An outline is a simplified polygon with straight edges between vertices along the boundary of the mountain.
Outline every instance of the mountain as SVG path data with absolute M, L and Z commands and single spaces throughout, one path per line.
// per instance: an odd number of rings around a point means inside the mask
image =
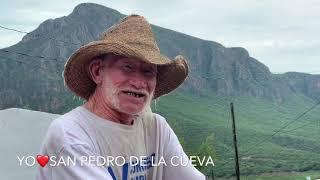
M 105 28 L 109 27 L 123 17 L 119 12 L 96 4 L 81 4 L 75 8 L 73 12 L 68 16 L 55 19 L 50 19 L 40 24 L 38 28 L 24 37 L 21 42 L 11 47 L 0 50 L 0 70 L 1 74 L 0 79 L 0 108 L 21 107 L 50 112 L 65 112 L 66 108 L 65 104 L 69 104 L 68 101 L 73 101 L 73 97 L 63 85 L 62 72 L 64 64 L 67 59 L 71 54 L 75 50 L 80 46 L 94 39 L 98 39 L 98 37 Z M 27 54 L 32 56 L 21 55 L 21 53 Z M 38 58 L 42 56 L 46 58 Z
M 201 170 L 210 175 L 212 168 L 216 176 L 235 176 L 233 139 L 230 109 L 230 102 L 234 103 L 235 118 L 238 143 L 240 170 L 242 175 L 259 174 L 258 177 L 251 179 L 265 179 L 260 177 L 262 173 L 289 172 L 315 171 L 319 172 L 320 168 L 320 142 L 318 137 L 319 131 L 319 121 L 320 107 L 315 107 L 313 100 L 302 95 L 296 95 L 288 96 L 288 100 L 280 104 L 276 104 L 269 100 L 247 96 L 233 97 L 227 97 L 219 95 L 202 96 L 200 97 L 190 93 L 184 93 L 176 92 L 168 96 L 162 97 L 154 106 L 154 110 L 167 118 L 170 124 L 184 144 L 184 148 L 189 155 L 195 155 L 202 142 L 212 133 L 214 138 L 213 143 L 217 155 L 214 160 L 215 167 L 208 167 Z M 278 178 L 281 179 L 293 179 L 291 178 Z
M 103 31 L 125 16 L 115 10 L 97 4 L 85 3 L 77 6 L 70 15 L 59 18 L 47 20 L 40 24 L 38 28 L 27 34 L 18 44 L 0 50 L 0 109 L 15 107 L 21 107 L 56 113 L 66 112 L 73 103 L 75 99 L 64 86 L 61 74 L 67 58 L 80 46 L 93 40 L 97 40 Z M 171 58 L 180 53 L 188 58 L 191 69 L 190 76 L 180 89 L 182 91 L 191 92 L 199 95 L 212 94 L 227 96 L 246 96 L 261 97 L 277 103 L 282 103 L 294 94 L 301 94 L 314 99 L 320 97 L 320 75 L 314 75 L 298 73 L 272 74 L 268 67 L 251 57 L 244 48 L 237 47 L 227 48 L 216 42 L 204 40 L 157 26 L 152 26 L 156 39 L 162 52 Z

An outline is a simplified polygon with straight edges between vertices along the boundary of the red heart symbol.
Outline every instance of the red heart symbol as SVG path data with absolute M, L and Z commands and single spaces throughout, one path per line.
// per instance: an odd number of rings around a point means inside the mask
M 36 160 L 37 158 L 37 162 L 38 162 L 40 166 L 44 167 L 48 162 L 49 160 L 49 156 L 45 155 L 37 155 Z

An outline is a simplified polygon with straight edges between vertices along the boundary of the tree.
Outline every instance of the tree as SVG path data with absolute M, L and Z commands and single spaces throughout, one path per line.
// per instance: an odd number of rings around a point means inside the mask
M 206 138 L 199 147 L 198 151 L 197 152 L 197 156 L 201 159 L 205 157 L 207 158 L 210 157 L 213 159 L 215 159 L 216 155 L 214 148 L 214 135 L 213 133 L 209 135 Z M 203 168 L 205 164 L 200 165 L 198 161 L 196 165 L 199 169 L 201 169 Z
M 177 120 L 173 119 L 173 121 L 171 118 L 170 123 L 170 125 L 172 129 L 173 129 L 177 136 L 180 143 L 185 150 L 185 145 L 184 130 L 183 126 L 179 124 Z

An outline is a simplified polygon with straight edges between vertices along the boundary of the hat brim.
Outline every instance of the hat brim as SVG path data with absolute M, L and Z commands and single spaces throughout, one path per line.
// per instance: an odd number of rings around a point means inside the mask
M 124 56 L 129 57 L 133 57 L 144 61 L 150 63 L 157 65 L 157 79 L 156 86 L 153 98 L 155 99 L 161 96 L 169 93 L 178 87 L 184 81 L 188 74 L 188 66 L 185 58 L 179 55 L 174 59 L 176 60 L 171 60 L 157 51 L 151 50 L 153 49 L 148 50 L 147 48 L 143 49 L 136 49 L 121 42 L 96 41 L 88 44 L 80 48 L 74 53 L 70 57 L 65 65 L 64 71 L 63 73 L 65 85 L 73 92 L 80 97 L 84 99 L 88 100 L 91 94 L 95 91 L 96 85 L 92 80 L 88 72 L 88 66 L 94 57 L 101 55 L 110 53 Z

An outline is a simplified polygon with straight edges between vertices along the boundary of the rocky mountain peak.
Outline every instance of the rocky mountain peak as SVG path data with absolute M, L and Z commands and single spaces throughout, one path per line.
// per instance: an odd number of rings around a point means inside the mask
M 97 16 L 97 15 L 102 16 L 106 16 L 122 14 L 118 11 L 104 6 L 98 4 L 92 3 L 80 3 L 82 4 L 77 5 L 69 16 L 72 17 L 80 17 L 78 18 Z
M 97 4 L 89 3 L 82 3 L 75 7 L 70 15 L 58 18 L 47 20 L 40 24 L 38 28 L 25 36 L 22 41 L 13 46 L 5 49 L 12 51 L 23 52 L 36 56 L 42 56 L 55 58 L 60 60 L 55 61 L 28 56 L 0 52 L 1 56 L 26 62 L 28 64 L 15 64 L 9 61 L 0 61 L 0 72 L 6 75 L 0 77 L 0 108 L 31 106 L 32 109 L 53 112 L 62 112 L 66 105 L 74 101 L 70 92 L 64 87 L 61 75 L 64 63 L 71 54 L 82 45 L 99 38 L 102 33 L 125 16 L 117 11 Z M 233 47 L 227 48 L 216 42 L 201 39 L 153 25 L 152 29 L 161 52 L 171 58 L 179 54 L 186 57 L 190 66 L 190 74 L 187 80 L 178 90 L 193 92 L 194 94 L 213 93 L 225 96 L 252 96 L 266 99 L 279 103 L 283 102 L 292 95 L 297 94 L 313 98 L 320 97 L 320 76 L 293 74 L 274 75 L 270 72 L 269 68 L 251 56 L 246 49 L 239 47 Z

